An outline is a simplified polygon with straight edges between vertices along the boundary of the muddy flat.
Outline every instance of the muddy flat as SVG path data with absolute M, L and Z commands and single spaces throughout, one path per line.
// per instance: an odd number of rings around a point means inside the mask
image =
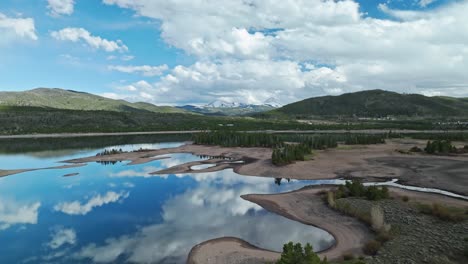
M 357 166 L 341 174 L 343 177 L 378 177 L 382 175 L 378 170 L 387 171 L 394 170 L 395 172 L 392 176 L 399 179 L 401 184 L 407 185 L 441 189 L 466 196 L 468 196 L 468 178 L 466 174 L 468 171 L 468 159 L 441 157 L 443 156 L 407 156 L 405 157 L 382 157 L 367 159 L 368 166 Z

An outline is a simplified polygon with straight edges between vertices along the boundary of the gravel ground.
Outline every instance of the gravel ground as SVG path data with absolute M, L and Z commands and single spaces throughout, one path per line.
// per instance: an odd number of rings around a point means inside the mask
M 391 240 L 384 244 L 376 256 L 367 258 L 366 263 L 376 264 L 391 263 L 432 263 L 436 264 L 451 263 L 468 263 L 468 258 L 463 255 L 464 249 L 467 244 L 464 240 L 468 235 L 468 220 L 457 223 L 444 221 L 440 220 L 435 217 L 419 213 L 416 208 L 399 200 L 389 200 L 374 202 L 360 199 L 346 198 L 345 200 L 353 206 L 363 209 L 370 210 L 371 206 L 376 203 L 382 207 L 384 211 L 386 223 L 390 225 L 397 230 L 397 235 Z

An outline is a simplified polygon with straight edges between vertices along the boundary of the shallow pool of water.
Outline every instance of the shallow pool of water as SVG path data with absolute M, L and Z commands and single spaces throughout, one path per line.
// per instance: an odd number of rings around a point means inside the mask
M 193 170 L 202 170 L 210 168 L 217 166 L 217 164 L 199 164 L 201 165 L 196 165 L 191 167 L 190 169 Z

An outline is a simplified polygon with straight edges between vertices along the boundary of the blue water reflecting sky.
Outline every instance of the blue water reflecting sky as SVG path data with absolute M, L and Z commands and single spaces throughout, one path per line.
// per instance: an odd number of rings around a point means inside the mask
M 170 175 L 150 175 L 149 173 L 183 163 L 201 159 L 189 154 L 171 154 L 171 158 L 138 165 L 127 165 L 123 162 L 112 165 L 92 163 L 76 168 L 36 171 L 0 178 L 0 263 L 91 263 L 135 262 L 140 263 L 183 263 L 191 247 L 206 240 L 223 236 L 235 236 L 261 247 L 279 251 L 284 243 L 290 241 L 311 242 L 317 251 L 331 244 L 332 237 L 325 232 L 267 212 L 257 205 L 241 199 L 240 195 L 252 193 L 274 193 L 296 189 L 313 182 L 284 181 L 281 186 L 275 185 L 273 179 L 238 175 L 231 170 L 211 173 Z M 102 149 L 74 151 L 56 151 L 52 154 L 30 153 L 19 155 L 0 155 L 0 169 L 47 167 L 59 161 L 89 155 L 94 155 Z M 179 145 L 175 143 L 171 145 L 147 145 L 142 148 L 158 148 Z M 143 146 L 134 146 L 120 146 L 126 150 L 133 150 Z M 62 177 L 76 172 L 76 176 Z

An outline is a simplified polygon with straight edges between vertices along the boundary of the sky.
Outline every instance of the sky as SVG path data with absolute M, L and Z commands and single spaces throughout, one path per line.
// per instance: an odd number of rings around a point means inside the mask
M 430 96 L 442 95 L 468 98 L 468 1 L 446 0 L 347 0 L 337 1 L 315 0 L 37 0 L 0 0 L 0 91 L 22 91 L 40 87 L 68 89 L 87 92 L 115 99 L 149 102 L 160 105 L 206 104 L 216 100 L 257 104 L 270 100 L 284 104 L 315 96 L 332 95 L 371 89 L 382 89 L 405 93 L 418 93 Z

